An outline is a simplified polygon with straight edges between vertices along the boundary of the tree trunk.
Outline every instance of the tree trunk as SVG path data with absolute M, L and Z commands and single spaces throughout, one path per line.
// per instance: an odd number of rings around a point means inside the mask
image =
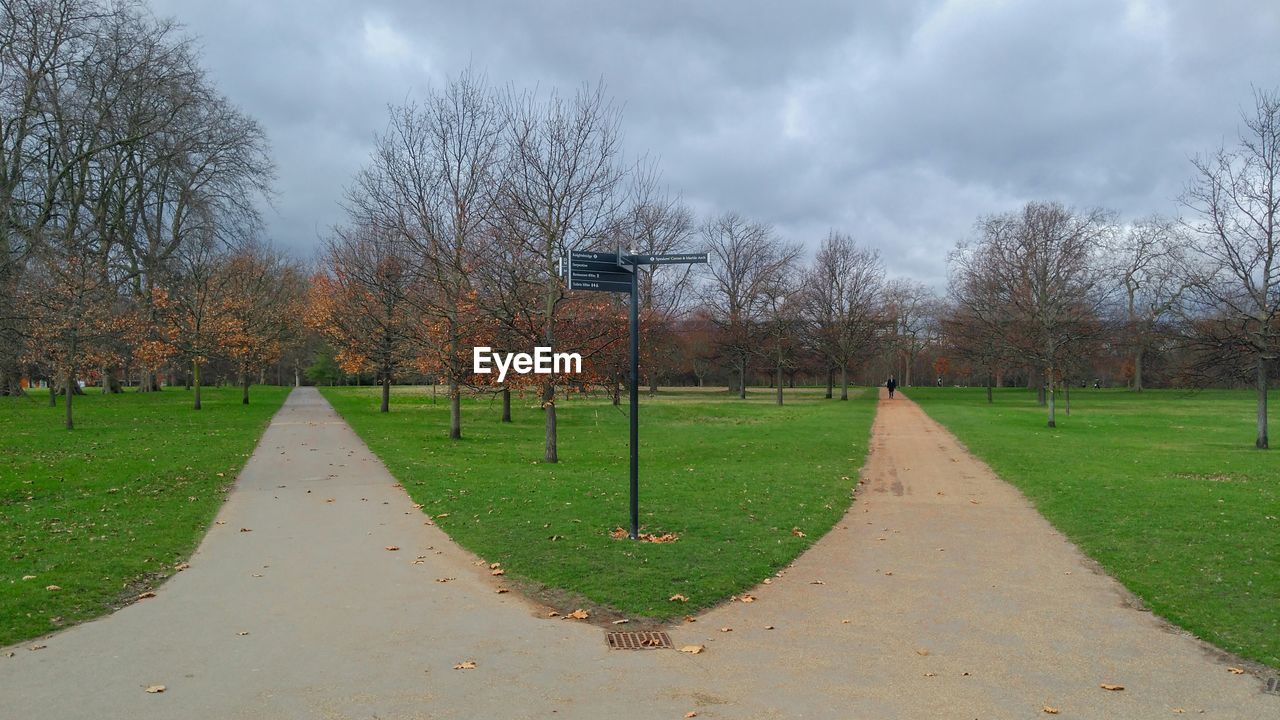
M 390 378 L 390 373 L 383 371 L 381 381 L 381 398 L 380 413 L 389 413 Z
M 1047 393 L 1047 409 L 1048 417 L 1047 426 L 1051 428 L 1056 428 L 1055 409 L 1055 395 L 1052 380 L 1050 382 Z M 1040 392 L 1045 393 L 1044 387 L 1042 384 Z
M 541 397 L 545 416 L 545 439 L 544 462 L 554 463 L 558 462 L 555 395 L 555 384 L 547 381 L 543 386 Z
M 1256 380 L 1257 392 L 1257 436 L 1255 444 L 1256 449 L 1269 449 L 1268 428 L 1268 384 L 1266 359 L 1260 354 L 1257 360 L 1257 376 Z
M 56 407 L 57 393 L 56 384 L 57 384 L 53 377 L 50 377 L 48 381 L 49 395 L 49 407 Z
M 1065 415 L 1070 416 L 1071 403 L 1070 402 L 1070 392 L 1071 386 L 1070 382 L 1064 382 L 1064 387 Z
M 1143 365 L 1144 351 L 1142 347 L 1138 347 L 1135 352 L 1134 359 L 1134 369 L 1133 390 L 1136 392 L 1143 392 Z
M 449 390 L 450 410 L 450 422 L 449 439 L 454 440 L 461 439 L 460 388 L 456 379 L 450 378 L 448 385 Z
M 780 406 L 784 404 L 783 391 L 783 366 L 779 363 L 776 368 L 776 404 Z
M 908 353 L 904 369 L 903 378 L 903 386 L 910 387 L 912 383 L 912 368 L 914 364 L 914 356 Z
M 250 379 L 248 372 L 242 372 L 241 375 L 242 397 L 242 404 L 248 405 L 250 401 L 249 399 Z
M 67 374 L 66 383 L 65 416 L 65 429 L 70 430 L 74 428 L 72 411 L 74 391 L 73 387 L 75 384 L 75 371 L 69 370 Z
M 832 399 L 833 395 L 834 381 L 834 368 L 828 366 L 827 373 L 826 391 L 825 394 L 824 399 Z
M 502 390 L 502 415 L 501 422 L 510 423 L 512 422 L 511 415 L 511 393 L 509 387 L 504 387 Z
M 739 398 L 746 400 L 746 395 L 745 376 L 747 369 L 745 359 L 739 363 L 738 369 L 739 373 Z
M 993 386 L 995 382 L 994 378 L 989 372 L 988 376 L 988 380 L 986 390 L 986 395 L 988 404 L 993 404 Z
M 658 392 L 658 378 L 656 373 L 651 373 L 649 380 L 649 392 L 650 396 L 655 396 Z
M 192 386 L 194 390 L 194 410 L 201 410 L 201 393 L 200 370 L 198 361 L 192 360 Z
M 848 401 L 848 378 L 847 365 L 842 364 L 840 367 L 841 391 L 840 401 Z

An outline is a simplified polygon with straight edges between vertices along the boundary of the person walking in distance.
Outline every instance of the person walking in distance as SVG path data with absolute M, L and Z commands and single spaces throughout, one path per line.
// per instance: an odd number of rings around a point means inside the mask
M 894 396 L 895 391 L 898 385 L 895 378 L 892 376 L 886 381 L 886 387 L 888 391 L 889 398 L 892 399 Z

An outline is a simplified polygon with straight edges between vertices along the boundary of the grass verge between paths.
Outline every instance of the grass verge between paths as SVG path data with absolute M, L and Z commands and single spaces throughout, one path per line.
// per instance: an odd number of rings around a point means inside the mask
M 500 424 L 500 405 L 484 397 L 463 402 L 463 441 L 447 440 L 448 404 L 421 389 L 395 388 L 390 414 L 378 413 L 377 389 L 322 388 L 324 394 L 430 516 L 462 546 L 492 562 L 501 562 L 509 575 L 545 589 L 567 591 L 624 614 L 662 620 L 693 612 L 747 589 L 789 562 L 833 526 L 847 508 L 867 450 L 876 392 L 860 390 L 852 401 L 824 400 L 818 390 L 789 390 L 784 407 L 771 404 L 772 394 L 754 393 L 744 402 L 719 391 L 673 390 L 640 400 L 640 531 L 677 534 L 677 542 L 637 543 L 611 538 L 609 532 L 628 523 L 628 417 L 625 405 L 615 408 L 605 399 L 576 397 L 558 405 L 560 463 L 543 464 L 543 414 L 534 400 L 513 401 L 513 424 Z M 687 597 L 687 602 L 669 601 L 675 594 Z
M 225 498 L 224 494 L 247 459 L 270 419 L 286 397 L 288 388 L 253 387 L 251 405 L 241 405 L 240 388 L 203 388 L 203 410 L 193 411 L 189 392 L 170 387 L 159 393 L 103 395 L 92 389 L 75 399 L 76 430 L 64 431 L 61 405 L 50 409 L 43 393 L 21 398 L 0 398 L 0 546 L 5 556 L 0 580 L 0 647 L 105 614 L 163 580 L 194 550 Z
M 1034 394 L 1020 389 L 997 390 L 994 406 L 986 403 L 984 389 L 912 388 L 905 392 L 1003 477 L 1023 491 L 1049 521 L 1161 616 L 1225 650 L 1280 669 L 1280 451 L 1254 450 L 1254 395 L 1250 392 L 1115 391 L 1079 390 L 1072 393 L 1072 416 L 1058 412 L 1058 429 L 1044 427 L 1044 409 L 1036 406 Z

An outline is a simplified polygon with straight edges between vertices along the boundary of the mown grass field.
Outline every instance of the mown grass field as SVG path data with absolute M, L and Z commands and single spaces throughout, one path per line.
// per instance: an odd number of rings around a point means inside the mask
M 427 513 L 462 546 L 495 563 L 537 592 L 570 592 L 565 601 L 580 600 L 633 617 L 668 619 L 710 606 L 750 587 L 782 567 L 833 526 L 846 509 L 866 454 L 876 392 L 859 390 L 851 401 L 822 400 L 821 391 L 789 390 L 783 408 L 772 405 L 772 394 L 758 390 L 743 402 L 721 391 L 673 390 L 640 400 L 640 532 L 677 534 L 673 543 L 634 542 L 609 536 L 611 531 L 628 524 L 628 414 L 605 399 L 576 397 L 558 404 L 560 463 L 542 463 L 544 415 L 533 398 L 513 400 L 513 424 L 500 423 L 500 403 L 487 399 L 463 401 L 463 441 L 447 440 L 448 410 L 442 394 L 434 404 L 429 390 L 395 388 L 390 414 L 379 414 L 376 388 L 322 388 L 323 392 Z M 673 595 L 687 596 L 688 602 L 671 602 Z
M 225 497 L 223 492 L 232 482 L 287 393 L 287 388 L 253 387 L 250 406 L 240 405 L 240 388 L 204 388 L 202 411 L 192 411 L 190 393 L 170 387 L 159 393 L 104 396 L 92 388 L 75 400 L 76 430 L 63 430 L 63 407 L 50 408 L 42 391 L 25 398 L 0 398 L 0 546 L 4 555 L 0 577 L 0 645 L 7 645 L 107 613 L 173 573 L 175 564 L 187 558 L 201 539 Z
M 1045 410 L 1036 405 L 1034 394 L 1020 389 L 997 390 L 994 406 L 986 403 L 984 389 L 912 388 L 905 392 L 1005 479 L 1021 489 L 1052 523 L 1160 615 L 1221 648 L 1280 669 L 1280 450 L 1254 450 L 1254 395 L 1245 391 L 1150 391 L 1139 394 L 1125 391 L 1079 390 L 1072 393 L 1072 416 L 1064 415 L 1059 397 L 1058 428 L 1045 428 Z

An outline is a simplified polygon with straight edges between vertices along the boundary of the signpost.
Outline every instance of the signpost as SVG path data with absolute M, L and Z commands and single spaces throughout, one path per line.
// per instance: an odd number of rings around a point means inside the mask
M 708 253 L 668 253 L 649 255 L 629 255 L 617 253 L 570 251 L 567 260 L 562 260 L 561 268 L 570 290 L 578 290 L 629 293 L 630 297 L 630 386 L 629 390 L 630 412 L 630 471 L 629 475 L 630 497 L 630 522 L 629 537 L 634 540 L 638 538 L 638 359 L 639 322 L 638 313 L 639 292 L 638 283 L 639 271 L 642 266 L 703 263 L 710 262 Z

